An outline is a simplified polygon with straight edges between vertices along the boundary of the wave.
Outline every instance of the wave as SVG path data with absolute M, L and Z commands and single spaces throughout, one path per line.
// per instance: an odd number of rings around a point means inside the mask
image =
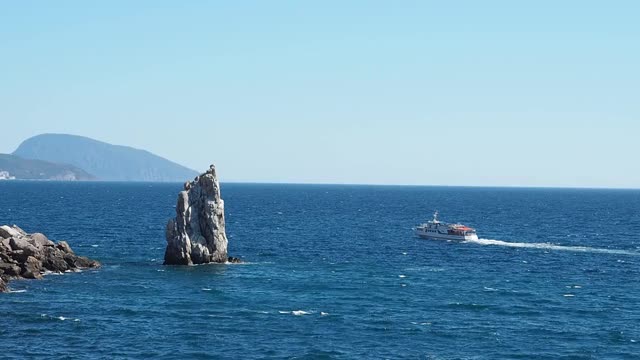
M 281 314 L 291 314 L 297 316 L 299 316 L 311 314 L 314 312 L 309 312 L 302 310 L 295 310 L 293 311 L 277 311 Z
M 72 319 L 67 317 L 61 316 L 52 316 L 44 313 L 39 315 L 41 316 L 39 317 L 54 320 L 59 320 L 61 321 L 70 320 Z M 71 320 L 74 322 L 79 322 L 80 320 L 79 318 L 75 318 Z
M 640 252 L 616 249 L 595 248 L 584 246 L 570 246 L 558 245 L 550 243 L 534 243 L 512 242 L 490 239 L 479 239 L 477 240 L 467 240 L 463 243 L 470 243 L 488 246 L 488 245 L 521 248 L 527 248 L 548 250 L 567 251 L 579 252 L 596 253 L 616 254 L 621 255 L 640 256 Z
M 52 272 L 54 271 L 45 270 L 43 273 L 44 276 L 54 275 L 55 276 L 61 276 L 65 274 L 61 272 Z
M 440 272 L 445 271 L 445 269 L 440 267 L 424 266 L 421 266 L 417 267 L 409 267 L 404 269 L 405 271 L 420 272 L 424 271 L 429 272 Z

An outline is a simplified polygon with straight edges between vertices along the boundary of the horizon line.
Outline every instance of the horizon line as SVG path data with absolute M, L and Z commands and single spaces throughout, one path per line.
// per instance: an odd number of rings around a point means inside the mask
M 222 184 L 270 185 L 316 185 L 339 186 L 368 186 L 391 187 L 437 187 L 460 188 L 489 188 L 512 189 L 565 189 L 588 190 L 640 190 L 640 187 L 618 187 L 596 186 L 578 186 L 534 185 L 457 185 L 435 184 L 391 184 L 369 183 L 336 183 L 328 182 L 324 183 L 320 182 L 280 182 L 258 181 L 235 181 L 218 181 Z M 149 181 L 127 180 L 59 180 L 37 179 L 2 179 L 0 183 L 7 182 L 38 182 L 61 183 L 113 183 L 122 184 L 126 183 L 141 184 L 183 184 L 183 181 Z

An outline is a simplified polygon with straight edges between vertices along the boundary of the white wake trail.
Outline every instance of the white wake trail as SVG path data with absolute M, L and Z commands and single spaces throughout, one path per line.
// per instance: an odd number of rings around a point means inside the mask
M 527 248 L 549 250 L 570 251 L 577 252 L 600 253 L 624 255 L 636 256 L 640 256 L 640 252 L 616 249 L 611 249 L 597 248 L 582 246 L 569 246 L 557 245 L 549 243 L 533 243 L 511 242 L 489 239 L 479 239 L 477 240 L 468 240 L 463 243 L 471 243 L 488 246 L 488 245 L 521 248 Z

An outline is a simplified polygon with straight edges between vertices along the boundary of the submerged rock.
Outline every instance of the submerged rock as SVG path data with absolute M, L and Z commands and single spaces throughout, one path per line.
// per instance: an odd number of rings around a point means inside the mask
M 184 190 L 179 193 L 176 208 L 176 217 L 168 222 L 166 228 L 166 235 L 167 245 L 164 260 L 164 265 L 188 265 L 208 263 L 212 262 L 223 263 L 228 261 L 227 247 L 228 242 L 225 230 L 224 203 L 220 195 L 220 188 L 215 168 L 212 164 L 210 169 L 193 180 L 184 184 Z
M 7 282 L 12 279 L 40 279 L 45 271 L 62 273 L 68 270 L 99 267 L 101 265 L 96 261 L 75 255 L 69 246 L 65 241 L 60 241 L 57 245 L 41 233 L 28 234 L 15 225 L 11 227 L 5 225 L 0 227 L 0 292 L 7 291 Z

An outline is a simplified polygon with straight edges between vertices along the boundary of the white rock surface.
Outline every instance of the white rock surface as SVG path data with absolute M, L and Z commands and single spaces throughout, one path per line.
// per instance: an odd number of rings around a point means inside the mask
M 7 238 L 15 237 L 19 237 L 22 235 L 21 234 L 18 230 L 8 226 L 9 225 L 4 225 L 0 226 L 0 238 L 9 239 Z

